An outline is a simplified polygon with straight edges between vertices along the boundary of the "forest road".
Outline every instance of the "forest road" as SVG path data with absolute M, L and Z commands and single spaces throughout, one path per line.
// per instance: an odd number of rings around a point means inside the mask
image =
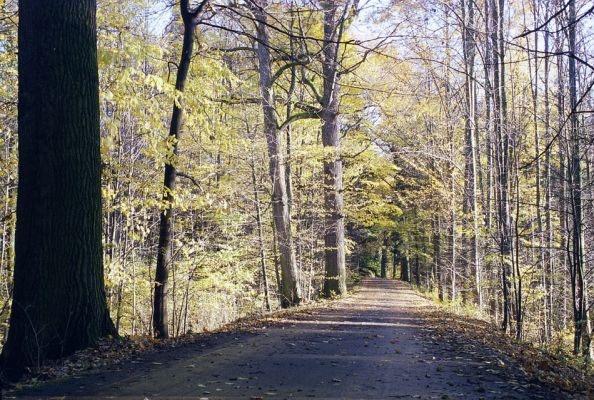
M 7 397 L 28 398 L 66 397 L 119 398 L 151 399 L 160 398 L 233 399 L 280 399 L 303 398 L 383 399 L 398 398 L 437 399 L 522 399 L 537 398 L 552 399 L 569 398 L 565 394 L 529 381 L 509 359 L 504 367 L 499 366 L 497 355 L 490 348 L 472 354 L 459 350 L 453 344 L 434 339 L 431 327 L 424 323 L 420 307 L 431 307 L 430 303 L 401 282 L 377 279 L 366 279 L 355 293 L 328 306 L 287 317 L 279 322 L 247 332 L 231 332 L 212 335 L 206 340 L 136 357 L 122 364 L 88 373 L 80 377 L 50 382 Z

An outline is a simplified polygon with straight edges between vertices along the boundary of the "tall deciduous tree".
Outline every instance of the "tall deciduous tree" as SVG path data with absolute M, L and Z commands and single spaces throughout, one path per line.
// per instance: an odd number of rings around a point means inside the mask
M 172 157 L 165 165 L 163 198 L 164 208 L 161 212 L 157 261 L 155 276 L 153 318 L 153 328 L 155 336 L 166 339 L 169 335 L 168 324 L 168 311 L 169 269 L 172 258 L 173 207 L 177 173 L 174 159 L 178 152 L 178 142 L 181 130 L 183 113 L 181 98 L 174 102 L 170 126 L 169 136 L 172 142 Z M 184 91 L 190 65 L 194 43 L 195 30 L 209 0 L 204 0 L 192 11 L 189 0 L 180 0 L 180 8 L 184 29 L 182 50 L 176 78 L 175 89 L 180 93 Z
M 26 368 L 35 368 L 49 358 L 57 358 L 93 344 L 101 337 L 115 332 L 108 313 L 104 292 L 101 235 L 101 174 L 95 0 L 65 0 L 41 4 L 29 1 L 19 1 L 19 90 L 18 113 L 19 137 L 19 172 L 13 303 L 8 336 L 1 358 L 5 376 L 16 379 Z
M 570 261 L 570 270 L 574 320 L 574 351 L 577 355 L 581 350 L 586 358 L 591 358 L 591 344 L 589 328 L 587 296 L 587 285 L 585 281 L 584 238 L 583 198 L 582 193 L 583 188 L 581 158 L 581 142 L 578 117 L 577 80 L 576 62 L 575 58 L 576 52 L 576 7 L 575 0 L 569 0 L 569 18 L 568 31 L 569 53 L 569 91 L 571 111 L 570 118 L 570 140 L 571 144 L 569 154 L 568 171 L 570 194 L 570 213 L 572 217 L 571 244 L 571 251 L 567 253 Z
M 276 112 L 273 86 L 274 80 L 271 68 L 270 43 L 266 10 L 267 0 L 254 1 L 252 9 L 256 19 L 257 29 L 257 52 L 259 75 L 259 85 L 262 98 L 262 105 L 264 124 L 264 132 L 267 144 L 269 160 L 269 176 L 272 183 L 272 209 L 276 235 L 279 246 L 281 274 L 281 306 L 286 307 L 299 304 L 301 300 L 300 288 L 297 279 L 297 266 L 293 243 L 291 228 L 290 211 L 288 195 L 290 181 L 286 178 L 287 174 L 282 145 L 282 132 L 279 126 Z
M 323 59 L 322 63 L 323 93 L 321 101 L 322 139 L 324 146 L 332 150 L 324 162 L 325 206 L 327 215 L 325 221 L 325 269 L 324 294 L 328 296 L 333 293 L 340 294 L 346 293 L 346 276 L 344 226 L 343 175 L 343 167 L 340 155 L 340 140 L 338 120 L 340 99 L 339 94 L 340 89 L 338 72 L 339 64 L 339 43 L 342 37 L 347 9 L 345 8 L 341 15 L 338 1 L 327 0 L 321 2 L 324 18 Z

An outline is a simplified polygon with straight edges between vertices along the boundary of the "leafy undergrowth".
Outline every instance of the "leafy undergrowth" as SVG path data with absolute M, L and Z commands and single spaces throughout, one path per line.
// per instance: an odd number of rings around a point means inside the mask
M 49 380 L 74 376 L 88 371 L 119 364 L 142 354 L 154 351 L 164 351 L 184 345 L 195 343 L 205 342 L 214 335 L 231 332 L 248 332 L 278 323 L 287 316 L 296 317 L 312 314 L 314 309 L 332 307 L 333 301 L 321 299 L 313 302 L 286 310 L 280 310 L 267 313 L 248 316 L 224 325 L 215 330 L 198 333 L 190 333 L 174 338 L 159 340 L 147 336 L 127 337 L 112 337 L 101 339 L 94 347 L 85 349 L 58 360 L 49 360 L 41 367 L 24 376 L 19 382 L 12 386 L 17 389 L 26 386 Z
M 465 341 L 479 348 L 488 348 L 501 357 L 500 362 L 503 366 L 505 358 L 513 360 L 528 377 L 544 384 L 556 387 L 573 394 L 579 394 L 589 398 L 594 395 L 594 374 L 584 368 L 578 368 L 572 365 L 567 358 L 535 347 L 528 343 L 517 341 L 499 330 L 491 323 L 478 319 L 454 313 L 438 306 L 422 310 L 427 320 L 436 334 L 443 340 L 458 342 Z

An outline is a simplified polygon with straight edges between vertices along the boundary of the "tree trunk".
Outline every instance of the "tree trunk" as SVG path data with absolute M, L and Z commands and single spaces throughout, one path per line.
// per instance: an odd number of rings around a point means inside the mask
M 581 155 L 581 145 L 577 109 L 578 105 L 577 96 L 577 78 L 576 61 L 573 56 L 576 52 L 576 9 L 575 0 L 569 0 L 568 38 L 569 42 L 569 68 L 570 118 L 570 160 L 568 164 L 569 171 L 570 201 L 572 210 L 572 225 L 571 236 L 572 242 L 570 258 L 571 281 L 573 299 L 574 321 L 574 353 L 577 354 L 581 351 L 586 358 L 591 358 L 591 345 L 589 340 L 583 340 L 591 334 L 588 330 L 587 287 L 584 276 L 584 264 L 583 213 Z
M 278 127 L 274 100 L 269 43 L 269 37 L 267 25 L 267 16 L 265 10 L 267 4 L 266 0 L 261 0 L 252 8 L 257 21 L 257 35 L 258 41 L 257 50 L 260 90 L 262 98 L 262 107 L 264 118 L 264 131 L 268 147 L 269 165 L 269 174 L 272 184 L 272 204 L 273 218 L 277 235 L 280 257 L 281 281 L 281 307 L 287 307 L 298 305 L 301 300 L 301 292 L 298 283 L 296 259 L 293 246 L 291 227 L 289 204 L 287 193 L 286 166 L 281 143 L 281 132 Z
M 343 167 L 340 152 L 340 139 L 338 122 L 339 106 L 339 77 L 337 73 L 339 47 L 336 42 L 341 40 L 344 20 L 337 20 L 338 2 L 331 0 L 321 2 L 324 13 L 324 40 L 322 73 L 323 77 L 322 118 L 322 139 L 324 147 L 332 147 L 333 153 L 324 161 L 325 209 L 326 213 L 325 224 L 325 268 L 324 293 L 327 297 L 333 294 L 345 294 L 347 290 L 346 285 L 346 273 L 344 231 L 343 191 Z
M 96 2 L 92 0 L 71 0 L 44 4 L 28 1 L 19 1 L 19 72 L 18 122 L 19 128 L 19 171 L 15 251 L 14 290 L 8 337 L 0 360 L 5 376 L 10 379 L 17 379 L 26 368 L 37 368 L 46 360 L 61 357 L 93 344 L 101 337 L 115 332 L 106 304 L 103 275 L 102 254 L 101 173 L 96 32 Z
M 409 282 L 410 284 L 410 277 L 409 262 L 407 254 L 403 252 L 401 255 L 401 269 L 400 280 L 405 282 Z
M 552 283 L 553 279 L 553 241 L 551 204 L 552 200 L 551 169 L 551 142 L 552 138 L 551 131 L 550 115 L 549 84 L 550 62 L 549 57 L 545 57 L 544 62 L 544 84 L 543 88 L 544 96 L 545 122 L 545 140 L 546 146 L 545 153 L 544 174 L 545 196 L 544 210 L 545 212 L 545 244 L 544 289 L 545 295 L 544 306 L 545 310 L 544 314 L 545 322 L 545 341 L 550 341 L 552 337 L 553 313 L 553 287 Z M 544 32 L 544 52 L 549 53 L 550 32 Z M 544 21 L 548 20 L 549 14 L 549 1 L 547 0 L 545 4 L 545 10 Z
M 441 255 L 441 224 L 439 214 L 436 213 L 434 216 L 433 239 L 433 259 L 435 280 L 437 286 L 439 302 L 444 300 L 442 276 Z
M 464 226 L 465 232 L 472 232 L 469 246 L 467 238 L 468 234 L 463 235 L 467 245 L 463 247 L 467 254 L 464 271 L 463 298 L 465 302 L 469 300 L 469 292 L 473 291 L 476 302 L 480 302 L 480 284 L 479 279 L 480 269 L 478 265 L 479 260 L 478 253 L 477 188 L 477 176 L 475 132 L 475 114 L 474 71 L 475 56 L 474 21 L 474 0 L 462 0 L 463 43 L 464 41 L 463 52 L 465 64 L 465 143 L 464 147 L 465 165 L 464 196 L 463 200 Z M 472 219 L 472 231 L 469 224 Z M 472 276 L 474 270 L 474 279 Z
M 159 338 L 169 338 L 168 307 L 169 274 L 172 252 L 173 210 L 177 171 L 175 165 L 175 158 L 178 152 L 178 146 L 181 130 L 183 114 L 180 98 L 178 102 L 174 102 L 169 134 L 172 141 L 174 159 L 168 160 L 165 166 L 163 200 L 164 208 L 160 215 L 160 224 L 157 263 L 155 274 L 154 292 L 153 325 L 154 335 Z M 184 28 L 183 45 L 177 72 L 175 88 L 179 92 L 183 92 L 185 87 L 193 50 L 195 29 L 202 12 L 208 0 L 203 0 L 194 12 L 190 10 L 189 0 L 181 0 L 180 7 Z
M 251 169 L 251 173 L 252 179 L 254 200 L 255 206 L 258 235 L 258 242 L 262 276 L 265 300 L 265 304 L 267 311 L 271 311 L 271 306 L 270 302 L 268 278 L 267 275 L 266 256 L 265 252 L 263 226 L 261 216 L 260 201 L 258 191 L 255 168 L 255 158 L 252 152 Z
M 386 278 L 387 278 L 388 255 L 388 243 L 387 239 L 384 239 L 383 244 L 381 248 L 381 263 L 380 261 L 381 267 L 381 277 L 385 279 Z
M 509 198 L 509 136 L 507 130 L 507 118 L 505 86 L 505 63 L 503 29 L 503 16 L 505 0 L 499 0 L 499 5 L 496 4 L 496 0 L 491 0 L 491 14 L 492 28 L 491 35 L 493 55 L 493 90 L 494 100 L 493 105 L 495 138 L 496 142 L 495 151 L 497 189 L 497 216 L 501 273 L 501 281 L 503 296 L 503 312 L 502 329 L 507 330 L 510 323 L 510 305 L 509 282 L 512 248 L 511 225 Z

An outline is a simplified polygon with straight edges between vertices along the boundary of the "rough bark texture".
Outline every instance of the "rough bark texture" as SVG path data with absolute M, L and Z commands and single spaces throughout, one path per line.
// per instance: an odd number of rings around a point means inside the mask
M 46 359 L 57 358 L 94 344 L 98 338 L 115 332 L 108 313 L 104 294 L 101 236 L 101 174 L 95 0 L 64 0 L 44 4 L 28 1 L 19 1 L 19 99 L 18 103 L 19 145 L 19 172 L 13 301 L 8 335 L 1 359 L 5 378 L 16 379 L 26 368 L 36 368 Z
M 342 28 L 337 18 L 338 3 L 334 1 L 323 1 L 324 21 L 323 78 L 324 83 L 322 101 L 322 139 L 324 147 L 331 147 L 334 153 L 324 161 L 325 207 L 326 211 L 325 228 L 325 270 L 324 293 L 327 297 L 332 294 L 346 294 L 346 275 L 344 230 L 343 167 L 340 155 L 340 141 L 338 121 L 339 107 L 339 78 L 337 73 L 338 61 L 338 47 L 336 42 L 340 40 Z
M 265 12 L 266 0 L 260 0 L 253 8 L 257 23 L 257 36 L 258 40 L 257 53 L 259 70 L 260 90 L 262 98 L 262 106 L 264 118 L 264 132 L 268 148 L 269 164 L 269 174 L 272 184 L 272 205 L 273 217 L 279 248 L 281 276 L 281 306 L 286 308 L 301 303 L 301 292 L 298 283 L 298 275 L 296 259 L 293 246 L 286 174 L 286 165 L 281 144 L 282 133 L 279 129 L 275 110 L 271 67 L 270 50 L 268 46 L 270 40 L 267 28 L 267 17 Z

